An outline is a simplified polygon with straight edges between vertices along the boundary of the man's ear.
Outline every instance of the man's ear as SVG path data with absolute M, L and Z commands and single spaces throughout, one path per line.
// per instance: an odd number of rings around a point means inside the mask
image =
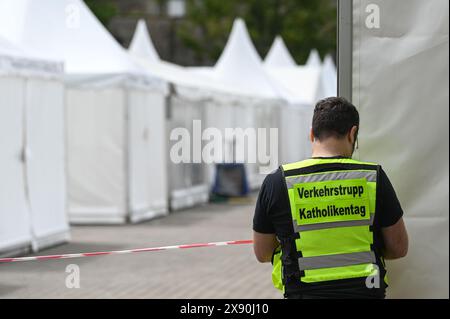
M 312 128 L 310 130 L 310 135 L 309 133 L 310 137 L 310 142 L 313 143 L 314 143 L 314 136 Z
M 358 126 L 353 126 L 350 131 L 350 133 L 348 137 L 349 137 L 349 142 L 352 144 L 354 144 L 357 137 L 358 130 Z

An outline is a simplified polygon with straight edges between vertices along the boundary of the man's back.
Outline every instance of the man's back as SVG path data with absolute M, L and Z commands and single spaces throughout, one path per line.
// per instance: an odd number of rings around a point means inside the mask
M 254 219 L 254 231 L 261 233 L 275 233 L 278 238 L 285 238 L 291 236 L 294 232 L 290 204 L 282 169 L 279 169 L 267 176 L 261 188 L 256 207 Z M 384 277 L 385 273 L 383 263 L 378 256 L 377 262 L 381 278 L 379 288 L 368 289 L 366 283 L 366 277 L 352 278 L 337 280 L 330 280 L 306 283 L 296 280 L 286 283 L 285 292 L 288 297 L 303 297 L 308 296 L 316 298 L 380 298 L 384 297 L 385 289 Z M 395 193 L 385 173 L 380 168 L 376 174 L 378 174 L 376 212 L 373 222 L 373 239 L 374 249 L 379 256 L 384 247 L 381 233 L 381 227 L 388 227 L 396 223 L 402 215 L 402 210 Z M 330 176 L 336 176 L 336 170 L 349 168 L 340 163 L 347 161 L 342 157 L 329 157 L 317 161 L 317 163 L 325 162 L 334 164 L 330 168 L 334 173 Z M 322 245 L 327 245 L 326 238 L 323 238 Z

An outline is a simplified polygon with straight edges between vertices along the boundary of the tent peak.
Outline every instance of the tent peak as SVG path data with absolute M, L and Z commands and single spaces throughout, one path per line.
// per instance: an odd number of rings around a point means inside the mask
M 322 64 L 319 53 L 318 53 L 317 49 L 312 49 L 308 57 L 306 64 L 307 65 L 309 66 L 320 67 Z
M 235 18 L 232 29 L 224 49 L 219 59 L 214 67 L 214 75 L 226 84 L 238 87 L 250 93 L 251 92 L 261 95 L 271 96 L 274 97 L 278 95 L 266 73 L 263 67 L 262 60 L 253 44 L 244 21 L 240 18 Z
M 139 19 L 137 23 L 135 31 L 128 50 L 132 55 L 140 58 L 149 60 L 153 62 L 156 62 L 160 60 L 160 58 L 155 48 L 147 27 L 146 23 L 143 19 Z
M 295 61 L 289 51 L 285 43 L 280 35 L 277 35 L 275 38 L 273 43 L 264 61 L 265 66 L 282 67 L 293 67 L 297 65 Z
M 215 66 L 218 70 L 224 67 L 229 67 L 230 65 L 238 63 L 240 60 L 246 63 L 250 62 L 253 65 L 260 65 L 262 61 L 253 44 L 244 21 L 240 18 L 236 18 L 233 23 L 232 29 L 227 42 L 225 46 L 224 50 L 221 55 Z
M 323 64 L 326 65 L 330 65 L 335 66 L 334 61 L 331 55 L 329 54 L 327 54 L 324 59 L 324 60 Z

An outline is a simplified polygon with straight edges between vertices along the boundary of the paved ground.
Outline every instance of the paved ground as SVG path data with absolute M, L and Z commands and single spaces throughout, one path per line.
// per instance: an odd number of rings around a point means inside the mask
M 92 257 L 81 259 L 59 260 L 6 264 L 0 264 L 0 298 L 203 298 L 282 298 L 281 294 L 271 284 L 271 264 L 258 264 L 253 254 L 251 245 L 244 245 L 155 252 L 128 255 Z M 72 228 L 72 239 L 70 243 L 42 251 L 38 254 L 49 254 L 112 250 L 189 243 L 243 239 L 251 239 L 251 225 L 254 202 L 254 197 L 250 204 L 211 204 L 171 214 L 166 217 L 135 225 L 109 226 L 78 226 Z M 80 268 L 80 288 L 66 289 L 66 265 L 76 263 Z

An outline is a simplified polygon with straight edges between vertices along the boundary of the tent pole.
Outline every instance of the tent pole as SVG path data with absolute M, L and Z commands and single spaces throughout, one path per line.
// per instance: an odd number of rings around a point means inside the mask
M 125 154 L 124 159 L 124 164 L 125 186 L 125 219 L 124 217 L 125 222 L 131 222 L 131 209 L 130 186 L 130 155 L 131 157 L 129 141 L 130 131 L 130 101 L 128 88 L 126 86 L 122 88 L 124 92 L 124 150 Z
M 337 42 L 338 46 L 337 57 L 338 89 L 338 96 L 342 96 L 350 101 L 352 100 L 352 53 L 353 49 L 352 36 L 352 18 L 353 0 L 338 0 L 337 22 Z

